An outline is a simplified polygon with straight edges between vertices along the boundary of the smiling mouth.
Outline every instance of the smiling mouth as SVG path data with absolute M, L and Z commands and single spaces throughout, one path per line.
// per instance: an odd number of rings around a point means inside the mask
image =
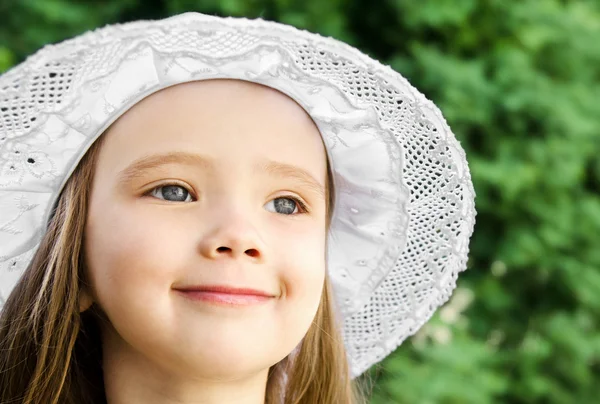
M 190 290 L 176 290 L 185 297 L 195 302 L 205 303 L 223 306 L 238 307 L 251 306 L 265 303 L 274 299 L 274 297 L 254 294 L 246 294 L 222 292 Z

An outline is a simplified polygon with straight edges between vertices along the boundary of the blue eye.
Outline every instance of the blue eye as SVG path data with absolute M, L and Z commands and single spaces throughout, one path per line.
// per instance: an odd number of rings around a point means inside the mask
M 273 206 L 277 212 L 274 213 L 281 213 L 287 215 L 294 215 L 304 213 L 308 213 L 305 204 L 299 199 L 290 195 L 278 197 L 268 202 L 266 206 Z M 288 213 L 282 213 L 286 211 Z M 300 209 L 297 211 L 295 210 Z
M 188 201 L 186 196 L 191 196 L 191 193 L 184 187 L 180 185 L 176 184 L 164 184 L 149 191 L 150 196 L 155 196 L 158 189 L 163 191 L 157 193 L 164 198 L 157 198 L 160 199 L 167 200 L 172 197 L 177 199 L 174 201 L 183 202 Z
M 170 183 L 161 185 L 149 191 L 147 195 L 168 201 L 177 202 L 190 202 L 192 201 L 187 199 L 192 197 L 192 193 L 185 187 L 176 183 Z M 295 215 L 309 212 L 306 206 L 299 198 L 290 195 L 278 197 L 268 202 L 265 206 L 273 206 L 274 212 L 286 215 Z

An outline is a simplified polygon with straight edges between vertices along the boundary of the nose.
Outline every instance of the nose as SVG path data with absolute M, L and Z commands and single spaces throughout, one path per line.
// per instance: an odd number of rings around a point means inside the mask
M 264 247 L 260 236 L 255 226 L 242 214 L 230 214 L 227 217 L 215 220 L 211 226 L 209 231 L 205 233 L 200 243 L 200 250 L 202 255 L 209 259 L 218 259 L 227 257 L 238 259 L 245 257 L 249 257 L 254 261 L 260 261 L 264 259 Z

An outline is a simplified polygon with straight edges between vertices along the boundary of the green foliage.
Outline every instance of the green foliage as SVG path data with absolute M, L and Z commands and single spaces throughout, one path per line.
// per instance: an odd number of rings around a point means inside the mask
M 109 23 L 160 18 L 187 11 L 275 20 L 345 41 L 397 70 L 439 106 L 467 152 L 476 190 L 478 215 L 469 265 L 451 302 L 436 314 L 428 325 L 367 374 L 376 379 L 372 403 L 462 404 L 467 403 L 596 403 L 600 394 L 600 80 L 600 4 L 595 0 L 534 0 L 510 1 L 492 0 L 353 0 L 171 0 L 167 1 L 115 0 L 78 1 L 72 0 L 23 0 L 0 3 L 0 71 L 5 71 L 45 44 L 56 42 Z

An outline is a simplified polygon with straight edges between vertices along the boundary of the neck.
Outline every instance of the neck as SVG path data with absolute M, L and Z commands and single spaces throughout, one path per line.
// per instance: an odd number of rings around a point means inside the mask
M 142 355 L 114 333 L 114 331 L 105 334 L 103 345 L 103 370 L 107 404 L 229 404 L 264 404 L 268 368 L 253 374 L 243 375 L 238 374 L 228 377 L 224 376 L 217 378 L 212 375 L 200 374 L 192 369 L 173 365 L 169 366 L 168 361 Z

